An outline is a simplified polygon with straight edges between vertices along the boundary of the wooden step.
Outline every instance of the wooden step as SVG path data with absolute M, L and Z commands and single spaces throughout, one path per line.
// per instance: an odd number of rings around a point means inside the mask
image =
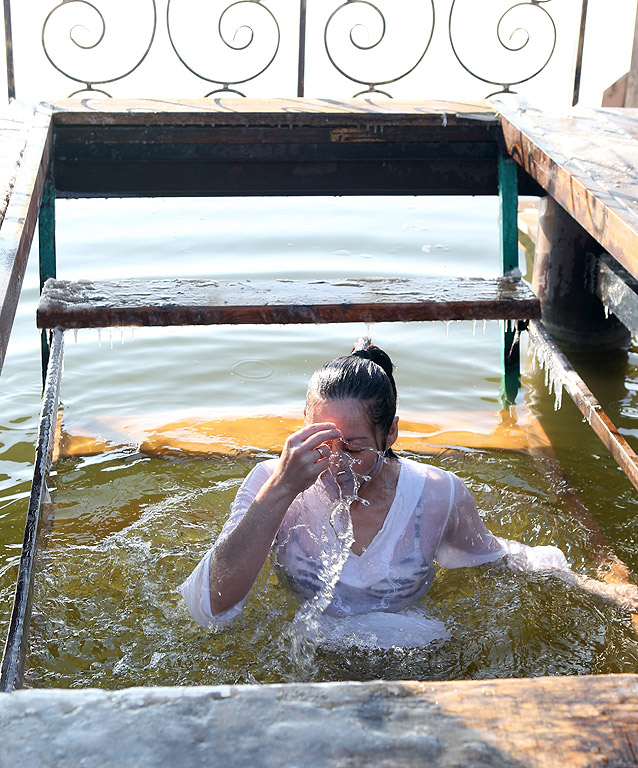
M 267 324 L 449 320 L 531 319 L 540 317 L 540 302 L 526 283 L 514 278 L 451 278 L 445 279 L 381 277 L 328 280 L 233 280 L 187 279 L 125 280 L 103 282 L 46 280 L 37 314 L 38 328 L 75 328 L 125 326 L 153 326 L 231 324 Z

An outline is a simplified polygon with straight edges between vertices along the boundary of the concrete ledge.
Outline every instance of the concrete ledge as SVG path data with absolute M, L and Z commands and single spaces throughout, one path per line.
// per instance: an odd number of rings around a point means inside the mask
M 25 690 L 0 695 L 1 767 L 44 768 L 51 766 L 81 766 L 85 768 L 165 765 L 186 768 L 203 765 L 267 767 L 286 766 L 464 766 L 499 768 L 507 766 L 635 766 L 638 753 L 637 675 L 614 676 L 432 683 L 408 682 L 338 683 L 230 687 L 136 688 L 119 691 L 85 690 Z

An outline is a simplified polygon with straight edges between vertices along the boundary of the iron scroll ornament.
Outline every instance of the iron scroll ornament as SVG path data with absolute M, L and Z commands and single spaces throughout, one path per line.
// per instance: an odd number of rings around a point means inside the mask
M 100 93 L 111 99 L 111 94 L 100 88 L 95 88 L 94 85 L 103 85 L 116 82 L 127 77 L 139 68 L 148 55 L 154 42 L 157 26 L 157 13 L 156 0 L 148 0 L 152 8 L 152 28 L 147 45 L 139 58 L 122 73 L 111 77 L 100 78 L 96 77 L 88 78 L 76 76 L 67 71 L 55 61 L 46 43 L 47 27 L 63 8 L 68 8 L 72 5 L 78 5 L 93 14 L 98 25 L 97 34 L 91 42 L 83 43 L 77 36 L 78 30 L 83 30 L 90 35 L 91 31 L 82 23 L 72 25 L 68 32 L 69 39 L 76 48 L 86 51 L 95 50 L 104 42 L 107 32 L 107 25 L 104 15 L 96 5 L 90 0 L 63 0 L 47 14 L 43 24 L 41 36 L 42 47 L 46 57 L 52 66 L 63 75 L 76 83 L 80 83 L 86 86 L 69 94 L 69 98 L 84 92 L 91 92 Z
M 354 98 L 370 93 L 378 93 L 388 97 L 393 98 L 387 91 L 379 90 L 378 86 L 387 85 L 397 82 L 412 73 L 424 58 L 431 44 L 435 25 L 435 11 L 434 0 L 429 0 L 432 17 L 431 24 L 425 47 L 416 60 L 407 70 L 396 76 L 383 79 L 361 79 L 350 74 L 342 67 L 338 65 L 331 50 L 328 38 L 330 28 L 336 18 L 346 7 L 365 6 L 375 12 L 381 24 L 380 34 L 368 45 L 356 41 L 356 33 L 358 29 L 366 29 L 365 25 L 359 23 L 350 28 L 348 37 L 351 44 L 360 51 L 369 51 L 380 45 L 385 38 L 387 28 L 386 19 L 382 11 L 370 0 L 348 0 L 334 10 L 328 19 L 324 31 L 324 45 L 326 53 L 333 67 L 346 78 L 361 85 L 367 85 L 367 88 L 354 94 Z
M 544 14 L 544 18 L 549 21 L 552 37 L 551 47 L 547 55 L 540 65 L 532 73 L 519 79 L 505 80 L 496 80 L 485 77 L 472 70 L 462 59 L 454 43 L 453 26 L 453 18 L 457 0 L 453 0 L 450 9 L 448 29 L 450 44 L 454 55 L 461 66 L 473 77 L 488 84 L 501 86 L 500 90 L 490 93 L 486 98 L 502 93 L 510 93 L 512 86 L 519 85 L 532 79 L 546 68 L 552 57 L 556 46 L 557 32 L 555 23 L 549 12 L 545 9 L 544 5 L 552 0 L 524 0 L 513 5 L 501 14 L 496 25 L 496 34 L 499 44 L 507 51 L 517 53 L 523 50 L 532 39 L 529 30 L 519 26 L 510 31 L 509 39 L 512 40 L 515 34 L 522 33 L 522 42 L 516 45 L 506 43 L 503 35 L 504 27 L 509 21 L 508 17 L 520 8 L 533 9 Z
M 176 43 L 171 21 L 171 7 L 175 0 L 168 0 L 166 16 L 168 36 L 172 47 L 178 59 L 185 68 L 197 77 L 204 81 L 220 85 L 221 87 L 205 94 L 204 98 L 221 93 L 233 93 L 239 96 L 245 97 L 244 93 L 231 86 L 237 86 L 255 79 L 270 67 L 279 51 L 281 36 L 280 28 L 276 18 L 270 9 L 259 0 L 236 0 L 226 7 L 218 18 L 217 31 L 219 38 L 226 47 L 235 51 L 243 51 L 248 50 L 255 40 L 255 30 L 247 24 L 243 24 L 235 29 L 233 41 L 228 38 L 224 31 L 224 21 L 226 16 L 241 6 L 251 6 L 260 8 L 267 14 L 274 26 L 276 34 L 276 40 L 274 50 L 264 65 L 260 65 L 255 72 L 247 76 L 236 78 L 222 78 L 208 77 L 189 64 L 180 52 Z M 242 31 L 247 32 L 248 41 L 240 45 L 234 42 Z

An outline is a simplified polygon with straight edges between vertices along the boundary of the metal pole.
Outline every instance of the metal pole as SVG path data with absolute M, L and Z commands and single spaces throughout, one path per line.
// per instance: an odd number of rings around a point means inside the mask
M 575 63 L 573 92 L 572 101 L 572 106 L 574 106 L 579 102 L 582 67 L 585 33 L 586 29 L 587 13 L 588 0 L 582 0 L 581 16 L 579 32 L 579 36 Z
M 22 687 L 26 652 L 30 625 L 35 563 L 37 553 L 39 533 L 49 499 L 47 487 L 47 478 L 50 470 L 56 431 L 64 341 L 62 329 L 56 328 L 53 333 L 51 364 L 47 374 L 43 396 L 33 477 L 25 527 L 25 531 L 8 634 L 0 668 L 0 691 L 9 692 Z
M 6 65 L 8 99 L 10 103 L 16 96 L 15 89 L 15 77 L 13 53 L 10 0 L 4 0 L 4 17 L 5 39 Z
M 38 222 L 39 228 L 39 258 L 40 292 L 48 278 L 56 278 L 55 211 L 55 185 L 51 174 L 49 174 L 44 187 Z M 42 330 L 41 335 L 41 348 L 42 376 L 44 384 L 49 358 L 49 344 L 46 330 Z
M 298 72 L 297 97 L 303 97 L 305 90 L 305 50 L 306 28 L 307 13 L 306 0 L 300 0 L 300 20 L 299 41 Z
M 499 153 L 498 164 L 499 194 L 499 239 L 502 271 L 505 276 L 518 268 L 518 228 L 517 224 L 518 204 L 517 163 L 510 157 Z M 520 385 L 520 351 L 517 328 L 510 328 L 507 323 L 503 330 L 503 391 L 502 398 L 504 407 L 514 404 Z

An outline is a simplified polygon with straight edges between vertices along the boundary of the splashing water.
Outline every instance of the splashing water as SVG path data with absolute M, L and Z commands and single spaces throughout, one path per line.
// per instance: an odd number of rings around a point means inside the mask
M 351 505 L 356 502 L 369 507 L 369 501 L 359 496 L 359 491 L 379 470 L 385 460 L 382 452 L 376 451 L 378 459 L 370 475 L 359 474 L 356 469 L 363 462 L 349 454 L 337 450 L 331 452 L 329 468 L 320 477 L 330 509 L 320 535 L 322 542 L 333 540 L 328 531 L 329 527 L 336 536 L 338 547 L 320 546 L 320 567 L 319 578 L 322 586 L 312 599 L 302 604 L 291 623 L 282 636 L 282 643 L 287 646 L 296 670 L 296 679 L 309 680 L 314 673 L 314 662 L 316 651 L 324 639 L 321 622 L 322 616 L 333 600 L 334 592 L 354 541 L 354 534 L 351 513 Z

